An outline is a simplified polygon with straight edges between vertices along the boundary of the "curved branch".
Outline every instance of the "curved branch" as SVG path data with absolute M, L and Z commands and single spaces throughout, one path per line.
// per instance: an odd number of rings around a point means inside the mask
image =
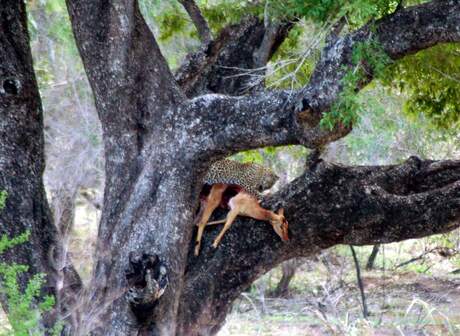
M 212 40 L 212 34 L 207 22 L 194 0 L 178 0 L 183 6 L 185 8 L 197 30 L 200 38 L 203 43 L 206 43 Z
M 214 321 L 222 321 L 232 302 L 252 281 L 284 260 L 298 256 L 307 256 L 338 244 L 360 245 L 393 242 L 411 238 L 416 238 L 449 231 L 460 226 L 460 161 L 441 162 L 425 161 L 412 158 L 402 165 L 374 167 L 344 167 L 321 162 L 312 170 L 307 171 L 283 190 L 264 201 L 264 206 L 274 209 L 283 207 L 290 226 L 291 240 L 287 243 L 282 243 L 268 224 L 245 218 L 238 218 L 227 233 L 217 250 L 210 246 L 220 227 L 210 227 L 206 229 L 201 254 L 197 259 L 193 257 L 193 243 L 190 247 L 186 285 L 181 303 L 182 321 L 199 321 L 203 329 L 213 332 L 219 329 L 220 324 L 205 325 Z M 190 330 L 188 325 L 182 325 L 183 334 L 193 335 L 198 334 L 196 330 Z M 221 212 L 214 217 L 220 218 L 225 215 Z M 426 181 L 423 186 L 418 185 L 421 180 Z
M 351 129 L 339 125 L 333 131 L 323 131 L 318 124 L 324 112 L 328 111 L 337 100 L 342 89 L 342 80 L 352 63 L 353 48 L 359 43 L 365 41 L 372 37 L 378 39 L 386 53 L 394 60 L 439 43 L 460 41 L 460 31 L 457 26 L 460 21 L 460 2 L 443 0 L 410 7 L 390 15 L 347 35 L 331 40 L 325 47 L 308 84 L 303 89 L 290 92 L 286 91 L 266 93 L 265 97 L 259 93 L 243 97 L 213 96 L 211 105 L 208 98 L 201 100 L 205 103 L 199 105 L 209 119 L 213 118 L 216 110 L 220 111 L 219 115 L 233 123 L 226 125 L 226 129 L 238 130 L 238 132 L 229 132 L 217 129 L 213 130 L 222 143 L 227 144 L 228 149 L 239 150 L 247 143 L 258 143 L 266 145 L 285 145 L 287 140 L 292 144 L 302 144 L 308 147 L 317 147 L 345 136 Z M 271 138 L 266 125 L 267 121 L 291 120 L 292 124 L 290 135 L 280 135 L 285 131 L 283 122 L 278 130 L 275 122 Z M 368 76 L 355 88 L 359 90 L 373 79 L 372 69 L 368 69 Z M 196 105 L 199 101 L 195 100 L 191 103 Z M 218 153 L 222 148 L 216 148 Z M 263 111 L 266 106 L 271 106 Z
M 391 59 L 396 60 L 405 56 L 430 47 L 440 43 L 460 41 L 460 32 L 457 25 L 460 20 L 460 5 L 459 1 L 439 0 L 430 2 L 400 10 L 343 37 L 330 41 L 323 50 L 321 58 L 312 74 L 311 81 L 305 89 L 305 100 L 299 108 L 303 111 L 312 110 L 317 114 L 328 110 L 337 97 L 341 89 L 341 81 L 348 67 L 352 65 L 352 54 L 353 48 L 356 44 L 367 40 L 373 35 L 378 41 Z M 367 69 L 369 74 L 365 81 L 359 83 L 359 90 L 373 79 L 372 69 Z

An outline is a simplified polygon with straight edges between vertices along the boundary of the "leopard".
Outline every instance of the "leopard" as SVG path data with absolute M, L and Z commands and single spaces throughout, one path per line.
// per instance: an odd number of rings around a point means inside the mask
M 207 173 L 204 179 L 204 183 L 209 185 L 220 184 L 233 185 L 241 187 L 245 191 L 259 199 L 263 197 L 263 192 L 273 187 L 279 178 L 272 170 L 256 163 L 243 163 L 233 160 L 227 159 L 223 159 L 212 164 Z
M 277 213 L 263 208 L 260 204 L 265 191 L 272 188 L 279 178 L 272 170 L 256 163 L 243 163 L 233 160 L 226 159 L 215 162 L 211 165 L 203 180 L 203 188 L 200 196 L 201 200 L 201 207 L 196 222 L 198 229 L 196 237 L 195 256 L 199 255 L 202 237 L 205 226 L 225 223 L 223 228 L 212 245 L 216 249 L 224 235 L 236 218 L 238 216 L 244 216 L 253 218 L 257 220 L 268 221 L 272 226 L 276 234 L 285 242 L 289 240 L 288 231 L 288 223 L 284 215 L 284 209 L 279 209 Z M 210 217 L 215 209 L 219 206 L 230 210 L 225 219 L 212 222 L 208 222 Z

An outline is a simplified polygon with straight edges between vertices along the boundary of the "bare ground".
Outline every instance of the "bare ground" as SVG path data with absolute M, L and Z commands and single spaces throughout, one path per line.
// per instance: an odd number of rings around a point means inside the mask
M 353 279 L 343 279 L 339 281 L 319 279 L 317 288 L 309 287 L 300 292 L 294 287 L 289 298 L 268 298 L 260 294 L 263 285 L 240 298 L 228 318 L 225 326 L 219 335 L 252 335 L 291 335 L 386 335 L 460 335 L 460 276 L 431 276 L 409 272 L 404 273 L 375 271 L 365 274 L 363 278 L 368 306 L 371 314 L 368 319 L 363 319 L 358 291 Z M 300 278 L 305 277 L 309 283 L 315 277 L 314 272 L 302 271 Z

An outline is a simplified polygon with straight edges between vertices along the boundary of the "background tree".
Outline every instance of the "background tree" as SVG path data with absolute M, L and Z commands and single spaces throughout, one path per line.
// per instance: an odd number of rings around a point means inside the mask
M 29 48 L 24 3 L 7 0 L 1 10 L 2 30 L 0 105 L 3 121 L 0 127 L 1 187 L 11 194 L 1 215 L 2 230 L 13 235 L 30 228 L 31 239 L 16 255 L 1 255 L 8 261 L 18 260 L 31 265 L 31 272 L 49 274 L 45 291 L 62 297 L 59 314 L 72 314 L 74 332 L 118 335 L 153 334 L 212 334 L 218 331 L 234 298 L 260 275 L 288 258 L 314 254 L 325 248 L 341 243 L 362 245 L 394 241 L 452 230 L 459 225 L 459 162 L 411 159 L 400 165 L 359 167 L 345 167 L 313 159 L 301 176 L 264 201 L 266 207 L 285 208 L 293 236 L 290 244 L 281 244 L 265 224 L 250 225 L 251 220 L 240 218 L 217 251 L 209 246 L 217 231 L 209 230 L 198 259 L 192 253 L 193 220 L 202 177 L 212 161 L 239 151 L 266 146 L 298 144 L 311 148 L 325 145 L 348 134 L 359 115 L 359 103 L 354 93 L 379 75 L 388 62 L 441 43 L 458 41 L 459 4 L 455 1 L 435 1 L 403 9 L 392 1 L 304 2 L 289 1 L 281 8 L 251 2 L 235 9 L 253 15 L 234 22 L 235 16 L 226 16 L 225 27 L 208 26 L 217 31 L 210 33 L 203 24 L 203 17 L 212 17 L 226 8 L 222 2 L 199 15 L 197 6 L 184 6 L 198 27 L 203 45 L 189 55 L 173 75 L 143 17 L 136 1 L 113 3 L 68 0 L 67 4 L 76 40 L 93 93 L 102 127 L 105 156 L 105 193 L 97 244 L 97 264 L 88 292 L 80 292 L 82 305 L 71 302 L 81 285 L 71 265 L 57 268 L 54 262 L 64 250 L 49 213 L 42 180 L 44 164 L 42 111 Z M 269 91 L 263 90 L 265 66 L 294 28 L 293 17 L 302 17 L 316 24 L 325 24 L 322 52 L 310 55 L 315 60 L 310 79 L 297 88 Z M 170 285 L 158 302 L 149 302 L 149 292 L 141 287 L 151 280 L 143 267 L 156 267 L 155 259 L 141 254 L 157 256 L 166 267 Z M 135 293 L 144 292 L 147 306 L 130 306 L 124 293 L 129 285 Z M 434 110 L 448 113 L 457 122 L 457 110 L 449 104 L 435 104 Z M 128 282 L 124 271 L 131 266 L 131 276 Z M 56 317 L 52 314 L 46 318 L 51 323 Z

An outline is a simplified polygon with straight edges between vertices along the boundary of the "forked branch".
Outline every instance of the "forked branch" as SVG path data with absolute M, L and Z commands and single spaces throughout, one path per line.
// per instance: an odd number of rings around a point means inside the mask
M 139 153 L 144 143 L 136 144 L 141 148 L 127 148 L 148 137 L 149 133 L 154 132 L 159 119 L 163 118 L 166 111 L 181 102 L 184 97 L 179 89 L 152 33 L 144 20 L 136 0 L 120 1 L 66 0 L 74 34 L 88 78 L 93 90 L 98 111 L 104 132 L 109 141 L 107 145 L 119 144 L 122 139 L 126 140 L 132 137 L 133 144 L 120 144 L 118 150 L 126 149 L 128 154 L 130 152 Z
M 214 142 L 216 148 L 207 148 L 208 152 L 230 153 L 238 150 L 262 146 L 293 144 L 302 144 L 313 149 L 347 135 L 352 128 L 338 125 L 331 131 L 323 129 L 318 125 L 324 113 L 329 111 L 340 95 L 343 89 L 343 81 L 347 71 L 353 64 L 353 51 L 357 44 L 372 40 L 376 40 L 388 56 L 394 60 L 440 43 L 460 41 L 460 31 L 457 26 L 460 21 L 460 2 L 443 0 L 405 8 L 347 35 L 331 40 L 325 47 L 308 84 L 302 90 L 258 93 L 241 97 L 231 97 L 222 95 L 199 97 L 190 103 L 200 109 L 208 128 L 212 127 L 211 122 L 217 115 L 226 121 L 217 124 L 226 126 L 213 128 L 213 136 L 222 140 Z M 360 89 L 374 78 L 373 70 L 369 68 L 366 72 L 366 77 L 356 83 L 356 90 Z

